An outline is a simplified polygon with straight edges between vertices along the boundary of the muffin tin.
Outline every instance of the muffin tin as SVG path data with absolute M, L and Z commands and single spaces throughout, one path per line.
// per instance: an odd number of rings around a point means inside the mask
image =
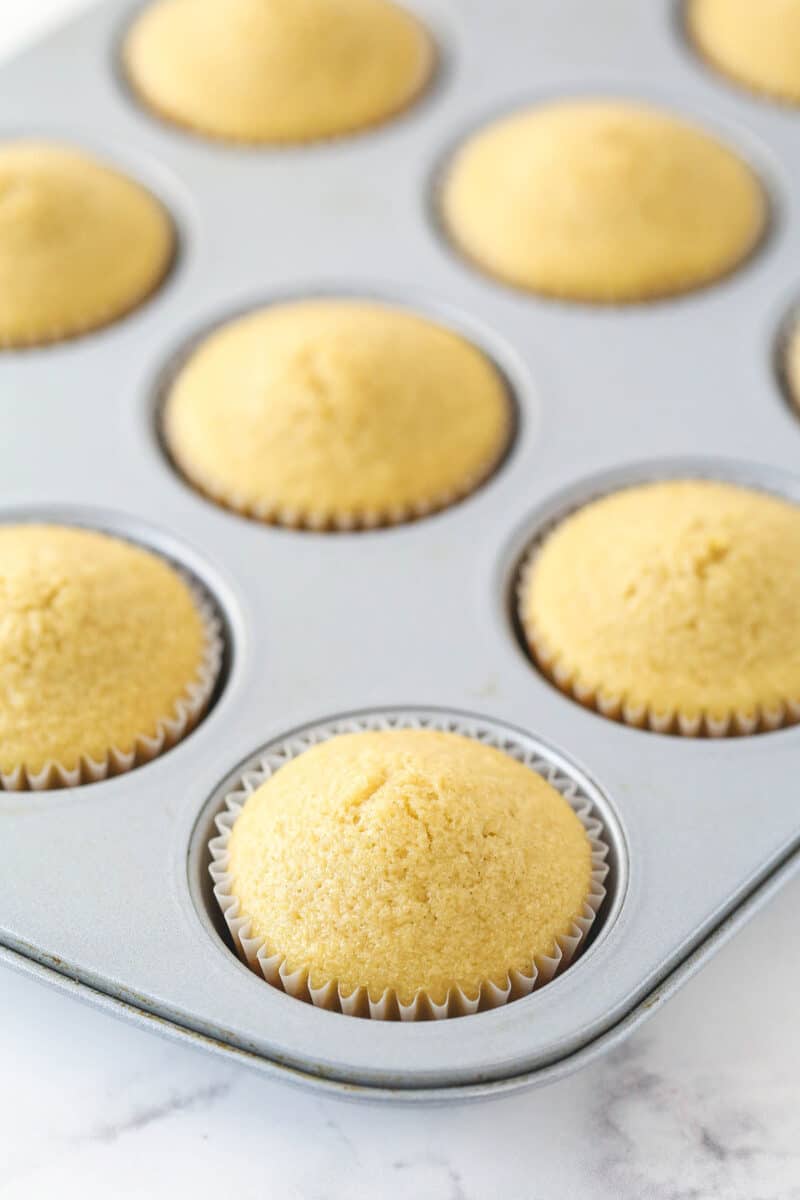
M 777 333 L 800 288 L 800 113 L 751 97 L 708 70 L 685 42 L 676 5 L 618 0 L 587 6 L 576 0 L 417 0 L 442 52 L 438 80 L 422 101 L 394 122 L 351 138 L 293 149 L 239 148 L 208 142 L 164 125 L 136 105 L 119 77 L 116 55 L 132 6 L 108 0 L 0 69 L 0 134 L 63 137 L 115 161 L 165 200 L 180 231 L 180 252 L 169 280 L 145 306 L 103 331 L 46 349 L 0 353 L 1 519 L 47 518 L 104 528 L 158 549 L 196 576 L 215 599 L 227 630 L 227 657 L 215 704 L 196 730 L 161 758 L 126 775 L 73 790 L 0 795 L 7 886 L 0 897 L 0 958 L 109 1007 L 287 1078 L 350 1094 L 412 1101 L 494 1093 L 557 1077 L 614 1043 L 649 1013 L 794 871 L 800 861 L 800 818 L 790 783 L 800 764 L 800 728 L 718 741 L 685 739 L 627 728 L 581 708 L 539 676 L 520 644 L 511 604 L 519 560 L 537 532 L 590 496 L 646 478 L 693 474 L 747 482 L 800 500 L 800 428 L 779 388 L 774 359 Z M 207 843 L 226 791 L 258 755 L 351 715 L 370 720 L 439 722 L 523 746 L 591 800 L 611 846 L 607 896 L 588 947 L 566 972 L 532 995 L 494 1011 L 430 1023 L 375 1022 L 318 1010 L 269 987 L 235 959 L 212 900 Z M 270 527 L 226 512 L 192 490 L 174 471 L 159 442 L 158 411 L 163 379 L 198 333 L 231 314 L 275 298 L 334 293 L 369 296 L 405 304 L 467 333 L 496 360 L 514 392 L 518 417 L 514 446 L 493 477 L 472 496 L 436 515 L 382 531 L 323 534 Z M 579 93 L 620 94 L 664 104 L 717 132 L 754 163 L 771 196 L 771 235 L 744 268 L 714 286 L 677 300 L 619 308 L 560 304 L 517 293 L 480 275 L 451 249 L 438 228 L 433 197 L 443 162 L 457 140 L 492 114 L 539 99 Z

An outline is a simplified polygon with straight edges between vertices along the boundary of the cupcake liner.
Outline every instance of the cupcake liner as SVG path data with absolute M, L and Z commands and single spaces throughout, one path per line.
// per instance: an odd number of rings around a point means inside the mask
M 778 706 L 759 705 L 749 712 L 732 709 L 722 714 L 705 711 L 689 713 L 677 709 L 657 710 L 645 704 L 632 704 L 625 697 L 603 689 L 586 685 L 575 679 L 575 668 L 565 664 L 542 636 L 533 622 L 524 615 L 528 591 L 534 574 L 537 557 L 545 542 L 556 526 L 597 497 L 592 496 L 580 505 L 561 515 L 537 536 L 518 572 L 516 591 L 516 614 L 530 655 L 541 673 L 573 700 L 605 717 L 634 728 L 686 737 L 704 737 L 717 738 L 743 736 L 772 731 L 797 723 L 800 719 L 800 698 L 785 698 Z
M 218 834 L 209 841 L 210 867 L 214 894 L 239 957 L 257 974 L 290 996 L 328 1010 L 371 1019 L 409 1021 L 457 1017 L 500 1006 L 527 995 L 546 984 L 567 967 L 586 938 L 606 895 L 605 881 L 609 868 L 606 862 L 608 851 L 603 825 L 594 812 L 591 800 L 580 792 L 578 783 L 545 759 L 536 757 L 527 748 L 479 723 L 445 717 L 396 717 L 378 715 L 336 722 L 308 734 L 288 740 L 276 750 L 266 753 L 255 768 L 244 771 L 224 800 L 224 809 L 215 819 Z M 312 746 L 342 733 L 409 728 L 429 729 L 462 734 L 507 753 L 544 777 L 568 802 L 586 830 L 591 845 L 592 867 L 590 888 L 582 910 L 569 929 L 557 938 L 552 954 L 536 956 L 525 971 L 511 969 L 502 984 L 485 979 L 476 994 L 470 996 L 460 988 L 451 988 L 443 1002 L 437 1004 L 424 989 L 419 989 L 410 1003 L 403 1003 L 391 988 L 374 1000 L 363 986 L 347 994 L 335 979 L 312 979 L 308 967 L 291 969 L 282 954 L 274 953 L 262 939 L 251 935 L 249 918 L 240 912 L 229 871 L 229 841 L 232 828 L 248 797 L 283 765 Z
M 167 259 L 164 266 L 147 290 L 138 295 L 129 303 L 106 306 L 65 325 L 32 328 L 28 331 L 13 336 L 0 333 L 0 352 L 21 352 L 38 349 L 43 349 L 83 338 L 104 330 L 133 314 L 146 305 L 164 285 L 173 268 L 176 254 L 174 249 Z
M 621 290 L 618 285 L 593 285 L 583 290 L 567 283 L 539 282 L 534 286 L 490 262 L 488 257 L 470 246 L 457 229 L 450 215 L 447 199 L 447 186 L 459 156 L 474 138 L 491 127 L 493 120 L 473 127 L 452 151 L 439 170 L 434 189 L 437 226 L 443 238 L 458 257 L 479 275 L 517 296 L 539 298 L 558 304 L 589 309 L 626 311 L 632 307 L 659 305 L 668 302 L 674 303 L 723 283 L 748 265 L 762 250 L 774 230 L 775 216 L 769 190 L 758 167 L 747 157 L 741 159 L 758 185 L 762 205 L 761 222 L 749 242 L 744 244 L 739 253 L 726 262 L 699 269 L 675 271 L 673 264 L 665 264 L 662 280 Z M 732 151 L 732 147 L 723 138 L 713 137 L 718 144 Z
M 64 324 L 45 326 L 32 326 L 27 330 L 10 336 L 0 329 L 0 352 L 22 352 L 38 349 L 45 349 L 63 343 L 80 339 L 102 331 L 135 313 L 149 303 L 165 284 L 173 271 L 178 257 L 178 242 L 175 222 L 172 215 L 160 199 L 148 190 L 148 195 L 162 209 L 169 223 L 171 243 L 163 262 L 148 286 L 124 302 L 108 303 L 83 314 L 80 320 L 76 319 Z
M 444 490 L 425 499 L 381 509 L 364 509 L 358 512 L 312 511 L 290 508 L 275 501 L 265 500 L 255 502 L 223 486 L 203 472 L 183 462 L 175 451 L 168 435 L 162 413 L 163 442 L 172 465 L 193 487 L 215 503 L 242 516 L 268 524 L 291 529 L 319 532 L 359 532 L 409 523 L 441 511 L 462 500 L 482 486 L 494 473 L 503 461 L 510 448 L 514 434 L 514 415 L 512 402 L 509 395 L 507 425 L 499 445 L 479 469 L 465 476 L 459 486 Z M 168 385 L 163 398 L 166 403 Z
M 787 90 L 779 86 L 766 84 L 748 77 L 715 56 L 713 49 L 705 45 L 698 34 L 691 13 L 691 5 L 688 0 L 682 0 L 681 25 L 686 42 L 702 64 L 712 73 L 739 91 L 747 93 L 759 99 L 790 109 L 800 107 L 800 92 Z
M 771 212 L 766 192 L 762 184 L 764 199 L 764 217 L 760 230 L 750 243 L 734 261 L 721 267 L 692 275 L 678 274 L 664 278 L 662 283 L 624 292 L 608 287 L 603 292 L 599 288 L 581 295 L 567 286 L 558 287 L 552 284 L 526 284 L 493 266 L 460 241 L 446 215 L 441 198 L 441 184 L 439 191 L 439 226 L 448 243 L 459 258 L 480 276 L 518 296 L 543 299 L 558 304 L 588 309 L 624 311 L 631 308 L 656 305 L 688 299 L 695 293 L 705 291 L 725 282 L 749 264 L 762 249 L 774 226 L 774 216 Z
M 0 791 L 36 791 L 71 787 L 100 781 L 113 776 L 125 773 L 154 759 L 183 739 L 198 722 L 206 710 L 219 676 L 224 647 L 221 621 L 207 594 L 195 581 L 178 569 L 192 596 L 204 629 L 204 650 L 196 675 L 176 702 L 172 713 L 160 720 L 154 734 L 138 736 L 132 750 L 124 751 L 117 747 L 110 747 L 101 761 L 82 755 L 77 765 L 71 769 L 54 760 L 47 762 L 39 771 L 32 771 L 22 764 L 9 773 L 0 771 Z
M 800 337 L 800 303 L 795 299 L 778 325 L 774 350 L 774 363 L 777 380 L 787 404 L 795 417 L 800 416 L 800 378 L 793 380 L 790 361 L 793 345 Z
M 424 35 L 425 53 L 416 84 L 407 96 L 378 116 L 367 122 L 346 126 L 332 133 L 267 138 L 215 131 L 177 115 L 151 97 L 140 85 L 128 57 L 127 43 L 136 23 L 134 19 L 123 42 L 120 58 L 122 80 L 134 102 L 152 118 L 189 136 L 215 144 L 254 150 L 291 150 L 295 148 L 334 143 L 371 133 L 400 118 L 415 107 L 435 85 L 440 66 L 440 51 L 430 31 L 419 19 L 416 23 Z

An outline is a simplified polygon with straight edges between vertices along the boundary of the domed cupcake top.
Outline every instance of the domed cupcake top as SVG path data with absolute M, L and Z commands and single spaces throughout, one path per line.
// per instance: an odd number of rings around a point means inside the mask
M 491 472 L 507 446 L 511 430 L 511 406 L 504 380 L 486 357 L 456 333 L 407 312 L 375 303 L 325 299 L 275 305 L 230 322 L 201 343 L 176 376 L 165 402 L 164 432 L 171 455 L 184 474 L 206 493 L 241 511 L 286 524 L 351 527 L 393 522 L 431 511 L 469 492 Z
M 136 19 L 124 44 L 124 60 L 130 82 L 144 103 L 168 119 L 214 138 L 255 142 L 281 143 L 302 142 L 345 134 L 385 121 L 412 102 L 425 85 L 433 69 L 434 53 L 430 36 L 407 11 L 386 0 L 218 0 L 157 0 Z
M 532 554 L 521 586 L 520 617 L 532 650 L 543 669 L 574 694 L 607 710 L 619 702 L 633 711 L 726 722 L 731 718 L 775 717 L 800 698 L 800 508 L 769 494 L 722 482 L 679 480 L 634 486 L 592 502 L 565 519 Z
M 231 830 L 229 867 L 233 892 L 254 936 L 285 957 L 291 969 L 307 967 L 314 982 L 336 981 L 343 995 L 364 987 L 374 999 L 390 989 L 405 1004 L 421 990 L 437 1004 L 455 987 L 473 996 L 487 979 L 502 985 L 511 970 L 529 971 L 535 957 L 550 954 L 584 908 L 591 882 L 591 846 L 584 827 L 563 797 L 537 773 L 502 752 L 459 735 L 425 730 L 394 730 L 341 735 L 316 746 L 286 764 L 250 796 Z
M 577 301 L 635 302 L 690 290 L 725 275 L 750 253 L 766 228 L 766 201 L 758 179 L 734 153 L 693 125 L 655 108 L 626 101 L 580 99 L 542 105 L 497 120 L 467 140 L 457 152 L 442 183 L 441 204 L 447 231 L 461 251 L 487 272 L 517 287 Z
M 688 31 L 702 55 L 717 69 L 748 88 L 795 104 L 800 103 L 800 7 L 792 0 L 760 0 L 757 4 L 750 0 L 690 0 L 685 11 Z
M 172 222 L 161 204 L 140 185 L 81 151 L 54 143 L 19 141 L 0 144 L 0 346 L 22 346 L 59 340 L 102 326 L 137 306 L 160 283 L 171 263 L 174 247 Z
M 134 752 L 139 739 L 156 737 L 161 723 L 175 717 L 178 704 L 189 702 L 202 670 L 206 639 L 204 624 L 187 585 L 176 571 L 159 557 L 136 546 L 99 532 L 63 526 L 26 524 L 0 526 L 0 769 L 9 776 L 21 768 L 34 775 L 52 762 L 71 771 L 84 757 L 101 763 L 111 751 Z

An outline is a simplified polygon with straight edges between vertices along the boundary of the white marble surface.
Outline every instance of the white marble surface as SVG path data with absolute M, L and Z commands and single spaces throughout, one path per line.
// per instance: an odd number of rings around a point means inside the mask
M 800 1200 L 800 976 L 800 879 L 790 887 L 620 1051 L 558 1085 L 493 1102 L 414 1110 L 338 1102 L 267 1082 L 255 1073 L 130 1027 L 0 968 L 0 1198 L 14 1200 L 43 1196 L 135 1197 L 235 1195 L 244 1199 L 270 1193 L 293 1200 L 413 1197 L 417 1200 L 540 1200 L 553 1197 L 581 1200 Z M 79 7 L 79 0 L 3 0 L 0 16 L 0 54 L 32 35 L 61 13 Z
M 255 1073 L 124 1024 L 7 970 L 0 975 L 0 1197 L 193 1197 L 278 1195 L 286 1200 L 400 1200 L 488 1200 L 800 1200 L 800 946 L 800 879 L 765 910 L 655 1017 L 615 1053 L 557 1085 L 490 1102 L 410 1109 L 333 1100 L 267 1081 Z

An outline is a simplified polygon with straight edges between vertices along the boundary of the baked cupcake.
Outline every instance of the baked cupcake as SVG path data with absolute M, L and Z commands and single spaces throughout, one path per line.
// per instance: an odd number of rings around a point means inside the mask
M 124 66 L 133 89 L 144 104 L 168 120 L 213 138 L 254 143 L 300 143 L 347 134 L 385 121 L 412 103 L 427 83 L 435 60 L 432 42 L 426 31 L 407 11 L 386 0 L 212 0 L 156 0 L 134 21 L 123 47 Z
M 706 0 L 689 0 L 686 9 L 686 22 L 689 35 L 704 58 L 719 71 L 751 90 L 794 104 L 800 103 L 800 7 L 792 0 Z
M 171 220 L 162 205 L 140 185 L 81 151 L 51 142 L 14 141 L 0 145 L 0 346 L 19 347 L 62 340 L 103 326 L 137 307 L 161 283 L 171 264 L 174 251 L 174 234 Z
M 780 360 L 779 367 L 783 380 L 788 398 L 796 411 L 800 412 L 800 324 L 796 313 L 782 332 L 780 350 Z
M 773 495 L 726 483 L 695 479 L 653 483 L 628 488 L 590 503 L 562 521 L 532 552 L 520 578 L 519 615 L 530 649 L 540 668 L 575 699 L 630 724 L 687 735 L 748 733 L 777 727 L 800 718 L 800 508 Z
M 500 373 L 481 352 L 454 332 L 410 313 L 368 301 L 322 299 L 273 305 L 226 324 L 201 343 L 179 371 L 166 395 L 162 428 L 172 460 L 191 482 L 218 502 L 265 521 L 314 528 L 358 528 L 398 522 L 441 508 L 471 491 L 490 474 L 506 450 L 512 426 L 510 399 Z
M 209 701 L 221 659 L 219 629 L 208 607 L 173 568 L 156 555 L 114 537 L 84 529 L 52 525 L 24 524 L 0 526 L 0 782 L 7 789 L 71 786 L 113 775 L 153 758 L 181 738 L 199 718 Z
M 457 247 L 485 272 L 519 288 L 568 300 L 624 303 L 648 300 L 696 289 L 726 275 L 750 254 L 765 230 L 767 212 L 764 191 L 750 168 L 722 144 L 691 124 L 656 108 L 621 100 L 582 99 L 541 105 L 497 120 L 467 140 L 453 158 L 440 189 L 444 227 Z
M 501 1004 L 532 989 L 570 958 L 591 924 L 602 897 L 602 853 L 569 803 L 537 772 L 499 750 L 459 734 L 414 728 L 343 734 L 313 746 L 279 768 L 246 799 L 225 836 L 214 844 L 216 893 L 241 955 L 271 982 L 300 998 L 347 1013 L 392 1019 L 455 1015 Z

